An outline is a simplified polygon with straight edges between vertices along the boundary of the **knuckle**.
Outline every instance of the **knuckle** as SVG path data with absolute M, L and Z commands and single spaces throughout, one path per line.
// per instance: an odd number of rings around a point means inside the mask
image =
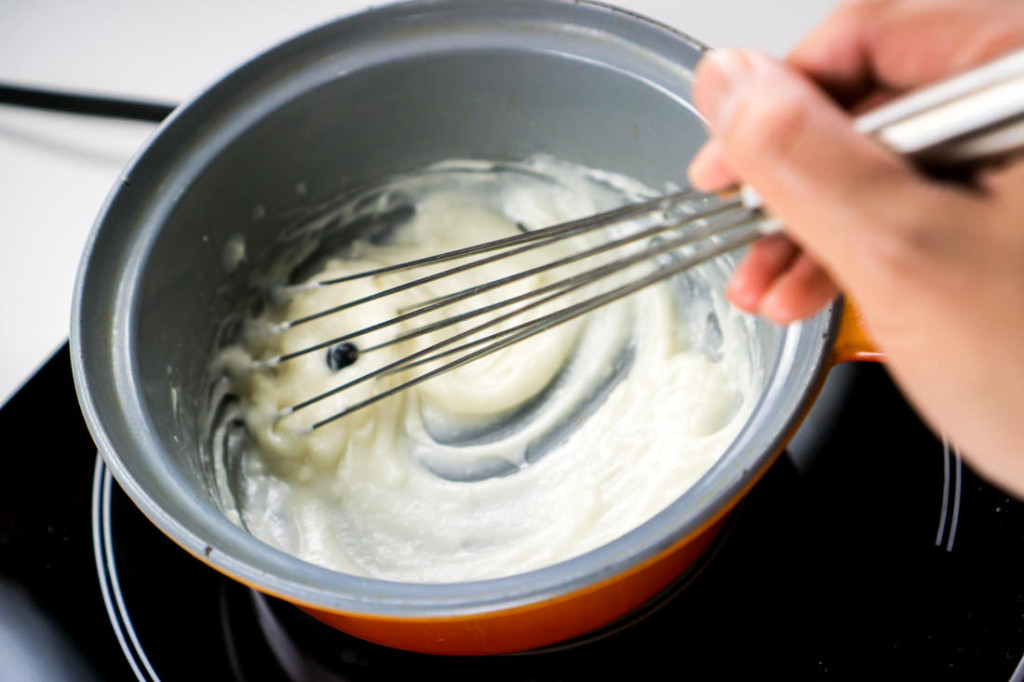
M 909 274 L 917 271 L 922 264 L 928 261 L 926 254 L 933 249 L 929 243 L 932 238 L 927 232 L 916 225 L 881 231 L 871 242 L 870 256 L 878 266 L 897 274 Z
M 803 102 L 783 91 L 767 91 L 757 88 L 738 108 L 730 132 L 730 147 L 752 154 L 776 164 L 786 163 L 794 157 L 802 145 L 808 128 L 808 109 Z
M 951 205 L 940 196 L 931 196 L 930 192 L 923 193 L 904 190 L 893 195 L 892 200 L 877 202 L 871 218 L 881 229 L 877 229 L 871 241 L 871 257 L 890 272 L 902 275 L 915 275 L 925 269 L 929 269 L 946 262 L 955 262 L 963 246 L 964 229 L 962 211 Z

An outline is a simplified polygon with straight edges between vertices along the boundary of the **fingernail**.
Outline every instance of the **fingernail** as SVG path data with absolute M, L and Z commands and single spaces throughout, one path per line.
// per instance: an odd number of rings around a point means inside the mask
M 753 66 L 748 56 L 737 50 L 722 50 L 713 52 L 702 59 L 698 67 L 698 75 L 695 93 L 696 104 L 713 129 L 719 131 L 728 127 L 737 105 L 752 80 Z
M 772 291 L 763 297 L 758 307 L 758 314 L 763 317 L 776 324 L 785 324 L 788 320 L 787 312 L 782 304 L 782 300 L 778 292 Z

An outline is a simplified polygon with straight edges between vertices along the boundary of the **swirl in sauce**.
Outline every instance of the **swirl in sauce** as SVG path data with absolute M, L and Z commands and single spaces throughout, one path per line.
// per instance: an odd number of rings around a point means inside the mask
M 393 376 L 361 384 L 277 421 L 279 411 L 423 348 L 454 332 L 449 328 L 369 352 L 359 352 L 402 332 L 390 327 L 353 340 L 354 348 L 330 348 L 289 360 L 272 369 L 254 370 L 255 361 L 318 343 L 395 316 L 411 305 L 573 253 L 602 236 L 563 242 L 356 307 L 274 334 L 250 334 L 220 353 L 213 366 L 239 398 L 247 435 L 241 462 L 241 489 L 221 494 L 240 522 L 259 539 L 311 562 L 343 572 L 407 582 L 453 582 L 499 577 L 551 565 L 605 544 L 643 523 L 687 490 L 716 461 L 739 431 L 752 407 L 758 378 L 749 356 L 750 321 L 724 304 L 716 285 L 696 288 L 713 294 L 698 300 L 692 289 L 666 282 L 497 352 L 309 432 L 306 427 L 409 377 Z M 348 200 L 315 225 L 367 223 L 366 216 L 402 216 L 397 220 L 369 220 L 368 236 L 318 258 L 311 282 L 335 278 L 573 219 L 655 194 L 633 180 L 537 156 L 517 165 L 453 160 L 392 180 L 386 186 Z M 399 272 L 325 287 L 296 287 L 283 303 L 264 306 L 248 326 L 258 328 L 302 317 L 407 281 L 411 275 Z M 405 324 L 403 329 L 540 287 L 569 273 L 544 272 Z M 291 277 L 310 268 L 296 266 L 294 252 L 269 271 Z M 717 272 L 714 262 L 684 277 Z M 644 226 L 633 223 L 616 227 L 621 232 Z

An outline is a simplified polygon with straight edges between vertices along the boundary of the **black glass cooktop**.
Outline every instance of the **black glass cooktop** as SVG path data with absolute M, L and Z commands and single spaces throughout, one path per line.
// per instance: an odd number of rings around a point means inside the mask
M 98 460 L 78 410 L 65 347 L 0 412 L 0 431 L 7 436 L 0 485 L 0 680 L 401 680 L 414 679 L 543 681 L 671 677 L 689 679 L 951 679 L 980 681 L 1024 680 L 1024 506 L 978 479 L 916 419 L 880 366 L 855 367 L 842 404 L 810 463 L 783 456 L 743 503 L 722 540 L 700 566 L 633 619 L 572 647 L 510 656 L 457 659 L 410 654 L 368 644 L 329 629 L 290 606 L 259 595 L 203 566 L 156 531 L 125 497 Z

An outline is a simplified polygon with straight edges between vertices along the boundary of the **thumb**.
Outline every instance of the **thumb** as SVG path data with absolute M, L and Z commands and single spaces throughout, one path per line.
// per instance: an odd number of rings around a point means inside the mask
M 696 105 L 712 127 L 716 142 L 709 152 L 724 154 L 732 170 L 761 195 L 769 212 L 786 222 L 786 233 L 843 279 L 844 262 L 851 260 L 851 250 L 874 240 L 901 239 L 900 226 L 915 230 L 938 191 L 932 182 L 921 176 L 906 161 L 853 128 L 849 117 L 807 78 L 765 55 L 756 52 L 727 50 L 713 53 L 699 63 L 694 91 Z

